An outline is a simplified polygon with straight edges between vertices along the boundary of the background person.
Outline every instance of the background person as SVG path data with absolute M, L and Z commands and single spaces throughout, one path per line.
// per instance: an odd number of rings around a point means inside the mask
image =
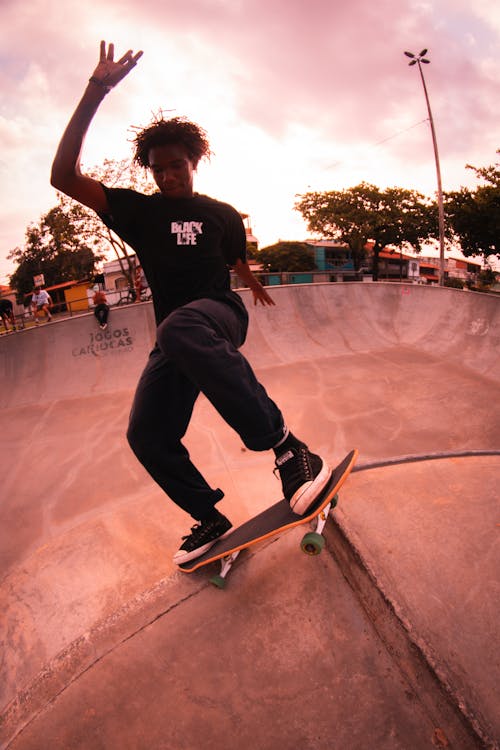
M 38 326 L 38 316 L 40 312 L 44 312 L 46 315 L 48 323 L 53 319 L 48 306 L 52 304 L 51 298 L 47 291 L 38 287 L 33 290 L 32 301 L 32 310 L 35 318 L 35 322 Z
M 93 296 L 93 303 L 95 306 L 94 310 L 94 314 L 98 322 L 101 329 L 106 329 L 108 324 L 109 306 L 107 303 L 107 299 L 104 291 L 98 289 Z
M 141 302 L 141 296 L 143 291 L 146 287 L 146 284 L 144 272 L 141 266 L 137 265 L 134 272 L 134 278 L 135 298 L 135 302 Z
M 7 298 L 0 298 L 0 315 L 6 331 L 7 333 L 9 330 L 9 322 L 12 326 L 13 330 L 17 330 L 16 329 L 15 319 L 13 311 L 13 305 L 11 300 Z

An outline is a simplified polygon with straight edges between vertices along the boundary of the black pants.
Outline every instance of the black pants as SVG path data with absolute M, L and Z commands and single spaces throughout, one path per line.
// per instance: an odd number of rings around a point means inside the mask
M 248 448 L 257 451 L 268 450 L 283 438 L 284 422 L 280 411 L 257 380 L 249 363 L 238 350 L 245 340 L 248 322 L 246 315 L 224 301 L 202 299 L 177 309 L 166 318 L 157 329 L 157 341 L 139 381 L 132 408 L 127 436 L 131 447 L 141 463 L 174 502 L 199 521 L 223 496 L 221 489 L 212 489 L 191 461 L 188 452 L 181 441 L 187 429 L 196 399 L 201 391 L 207 397 L 226 422 L 235 430 Z
M 98 321 L 100 325 L 105 325 L 108 319 L 109 309 L 108 305 L 104 303 L 101 303 L 96 306 L 94 310 L 94 314 Z

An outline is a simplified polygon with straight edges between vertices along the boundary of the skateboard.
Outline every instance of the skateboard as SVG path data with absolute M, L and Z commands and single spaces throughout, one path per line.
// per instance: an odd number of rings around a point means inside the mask
M 225 588 L 226 578 L 234 562 L 242 550 L 266 539 L 277 536 L 288 529 L 316 520 L 316 527 L 314 531 L 306 533 L 301 542 L 301 550 L 308 555 L 318 555 L 323 549 L 325 542 L 322 532 L 330 513 L 338 503 L 337 493 L 352 470 L 359 452 L 354 448 L 346 456 L 332 472 L 328 482 L 312 509 L 305 516 L 299 516 L 292 511 L 288 502 L 283 499 L 268 508 L 234 529 L 226 536 L 214 544 L 209 550 L 199 557 L 179 565 L 179 569 L 186 573 L 191 573 L 198 569 L 215 561 L 220 561 L 221 567 L 220 573 L 210 578 L 210 582 L 220 588 Z

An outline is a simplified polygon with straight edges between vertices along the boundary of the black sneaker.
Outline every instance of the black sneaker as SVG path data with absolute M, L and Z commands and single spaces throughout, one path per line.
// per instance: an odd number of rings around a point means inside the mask
M 220 513 L 217 518 L 213 520 L 203 521 L 196 524 L 191 528 L 191 534 L 183 537 L 183 543 L 174 556 L 173 561 L 177 564 L 181 564 L 187 562 L 200 556 L 210 549 L 219 539 L 227 535 L 232 526 L 231 522 Z
M 293 512 L 299 515 L 305 515 L 313 505 L 330 478 L 330 470 L 327 464 L 321 457 L 310 452 L 305 444 L 291 448 L 276 458 L 276 469 L 279 473 L 282 484 L 284 497 L 289 502 Z

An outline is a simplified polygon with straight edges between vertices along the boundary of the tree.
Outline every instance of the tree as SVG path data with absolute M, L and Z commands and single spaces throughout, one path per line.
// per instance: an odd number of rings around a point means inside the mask
M 135 262 L 126 243 L 104 224 L 95 212 L 61 193 L 57 193 L 58 205 L 42 216 L 38 225 L 32 224 L 26 229 L 26 242 L 24 248 L 16 248 L 7 256 L 19 264 L 10 278 L 10 285 L 17 290 L 19 301 L 33 286 L 33 276 L 43 272 L 47 285 L 75 279 L 88 278 L 93 275 L 96 263 L 104 259 L 111 251 L 115 254 L 130 288 L 134 286 Z M 105 160 L 102 166 L 88 170 L 89 175 L 111 187 L 125 187 L 139 190 L 144 193 L 152 193 L 155 188 L 148 182 L 145 171 L 125 159 L 120 161 Z
M 128 245 L 116 234 L 104 224 L 95 212 L 84 206 L 80 206 L 85 218 L 85 227 L 80 227 L 80 229 L 103 257 L 107 257 L 110 251 L 114 253 L 130 288 L 134 287 L 135 260 Z M 148 181 L 146 171 L 126 159 L 118 161 L 105 159 L 102 166 L 96 166 L 86 171 L 91 177 L 102 182 L 110 187 L 118 187 L 134 189 L 146 194 L 154 192 L 156 187 Z M 62 194 L 58 193 L 59 201 L 63 204 L 69 203 L 74 204 L 73 200 Z
M 270 246 L 263 248 L 254 255 L 255 259 L 263 265 L 263 269 L 268 272 L 281 272 L 308 271 L 316 269 L 313 251 L 306 243 L 291 241 L 282 241 Z
M 335 239 L 346 243 L 350 248 L 356 271 L 361 268 L 364 259 L 366 243 L 370 241 L 374 242 L 373 253 L 373 278 L 378 281 L 378 262 L 380 250 L 389 245 L 401 248 L 410 245 L 416 252 L 420 252 L 422 242 L 432 238 L 437 238 L 439 233 L 437 204 L 416 191 L 395 187 L 382 190 L 373 185 L 363 182 L 358 185 L 341 191 L 313 192 L 300 195 L 295 207 L 307 222 L 310 230 L 321 234 L 323 238 Z
M 478 275 L 478 284 L 481 289 L 488 290 L 491 286 L 495 284 L 497 279 L 495 271 L 489 267 L 485 267 Z
M 446 193 L 445 197 L 446 209 L 448 220 L 461 246 L 462 251 L 466 256 L 475 255 L 483 255 L 485 260 L 491 255 L 500 256 L 500 164 L 477 168 L 467 164 L 466 167 L 474 170 L 478 179 L 483 179 L 486 184 L 478 186 L 475 191 L 463 187 L 458 191 Z
M 18 302 L 22 302 L 26 294 L 33 290 L 33 276 L 43 273 L 46 286 L 64 282 L 89 278 L 94 271 L 96 262 L 102 257 L 93 251 L 89 244 L 87 235 L 82 229 L 86 222 L 86 213 L 83 207 L 73 202 L 69 204 L 60 202 L 58 206 L 51 209 L 39 219 L 38 224 L 33 223 L 28 226 L 25 234 L 26 240 L 23 248 L 17 247 L 7 255 L 19 265 L 9 280 L 11 287 L 16 290 Z
M 102 182 L 109 187 L 122 187 L 140 191 L 145 194 L 151 194 L 158 189 L 148 179 L 147 171 L 126 159 L 120 161 L 105 159 L 102 167 L 94 167 L 89 172 L 89 176 Z M 89 227 L 99 245 L 100 250 L 107 255 L 110 250 L 114 253 L 130 288 L 134 287 L 135 262 L 130 253 L 128 245 L 121 238 L 105 225 L 94 212 L 89 209 L 85 209 L 89 215 Z

